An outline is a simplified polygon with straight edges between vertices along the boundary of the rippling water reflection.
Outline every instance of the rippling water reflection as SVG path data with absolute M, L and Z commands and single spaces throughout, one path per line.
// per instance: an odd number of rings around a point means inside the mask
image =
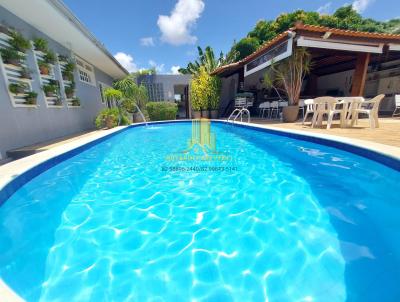
M 219 151 L 228 152 L 234 161 L 224 164 L 237 168 L 233 171 L 207 172 L 164 171 L 165 157 L 172 152 L 184 150 L 191 131 L 190 124 L 168 124 L 158 129 L 133 128 L 55 167 L 28 183 L 0 208 L 0 274 L 10 286 L 30 301 L 212 301 L 344 301 L 351 298 L 361 301 L 370 280 L 361 276 L 359 272 L 366 269 L 385 268 L 386 263 L 396 267 L 396 249 L 387 243 L 385 236 L 368 234 L 380 242 L 373 244 L 363 241 L 357 231 L 371 230 L 369 210 L 379 202 L 386 211 L 388 198 L 400 199 L 388 188 L 383 199 L 380 191 L 389 182 L 399 180 L 398 173 L 370 161 L 330 148 L 220 124 L 213 125 Z M 392 216 L 388 215 L 384 226 L 377 224 L 372 228 L 376 234 L 385 226 L 389 235 L 393 230 L 386 226 Z M 199 162 L 176 163 L 181 166 L 205 165 Z M 390 278 L 398 281 L 399 275 L 392 272 Z M 397 292 L 389 286 L 389 298 Z M 365 189 L 365 179 L 374 181 Z M 399 204 L 392 203 L 397 211 Z

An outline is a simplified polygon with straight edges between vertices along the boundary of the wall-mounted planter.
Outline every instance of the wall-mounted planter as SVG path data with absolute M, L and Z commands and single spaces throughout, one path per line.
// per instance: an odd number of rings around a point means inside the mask
M 55 60 L 54 64 L 48 62 L 50 61 L 54 62 L 48 58 L 49 52 L 47 49 L 47 40 L 46 43 L 46 49 L 44 49 L 38 50 L 37 43 L 39 39 L 35 39 L 33 43 L 34 48 L 35 48 L 33 52 L 36 63 L 37 71 L 39 75 L 39 81 L 46 104 L 47 108 L 63 108 L 63 105 L 60 93 L 60 85 L 56 75 L 57 58 L 55 56 L 54 59 Z M 57 85 L 56 89 L 55 87 L 51 88 L 51 86 Z
M 31 83 L 32 79 L 27 65 L 26 58 L 27 54 L 23 52 L 16 50 L 13 45 L 18 43 L 15 42 L 11 36 L 11 32 L 4 26 L 0 26 L 0 69 L 6 82 L 8 89 L 10 100 L 13 107 L 26 107 L 35 108 L 37 107 L 36 103 L 27 103 L 26 98 L 32 91 L 32 87 Z M 21 35 L 18 36 L 21 40 Z

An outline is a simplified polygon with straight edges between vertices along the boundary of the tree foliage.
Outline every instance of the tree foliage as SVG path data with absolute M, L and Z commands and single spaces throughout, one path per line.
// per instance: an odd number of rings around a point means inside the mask
M 347 5 L 339 8 L 332 15 L 326 14 L 320 14 L 316 12 L 307 12 L 303 10 L 299 10 L 289 13 L 284 13 L 280 15 L 274 20 L 260 20 L 245 38 L 241 39 L 238 43 L 234 43 L 230 51 L 236 53 L 239 51 L 240 55 L 235 59 L 239 60 L 243 58 L 247 55 L 251 48 L 257 45 L 256 48 L 283 32 L 294 26 L 296 22 L 301 22 L 305 24 L 324 26 L 334 28 L 354 30 L 358 31 L 377 32 L 400 33 L 400 19 L 394 19 L 384 22 L 362 17 L 360 14 L 355 11 L 351 5 Z M 238 49 L 238 44 L 243 50 Z
M 246 57 L 256 51 L 259 46 L 259 42 L 260 43 L 258 39 L 254 37 L 245 37 L 238 42 L 233 44 L 231 52 L 232 51 L 234 51 L 238 53 L 237 59 L 240 60 Z
M 121 104 L 124 109 L 129 112 L 132 113 L 136 111 L 136 106 L 143 110 L 148 100 L 148 95 L 146 87 L 143 85 L 137 85 L 133 75 L 129 75 L 124 78 L 118 81 L 114 82 L 113 87 L 118 90 L 122 93 L 122 97 Z
M 231 52 L 226 56 L 221 52 L 217 59 L 212 48 L 208 45 L 204 50 L 198 45 L 198 57 L 195 61 L 188 64 L 186 68 L 179 69 L 179 72 L 183 74 L 197 74 L 199 71 L 201 66 L 204 66 L 206 71 L 210 73 L 220 66 L 234 62 L 237 58 L 237 53 L 234 51 Z

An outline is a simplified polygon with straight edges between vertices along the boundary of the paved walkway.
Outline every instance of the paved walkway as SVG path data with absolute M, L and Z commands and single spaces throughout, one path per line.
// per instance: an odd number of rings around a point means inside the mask
M 302 122 L 290 123 L 283 123 L 279 121 L 266 119 L 252 118 L 251 122 L 257 124 L 267 124 L 268 126 L 286 129 L 290 129 L 306 131 L 317 133 L 328 134 L 363 140 L 371 141 L 392 146 L 400 147 L 400 118 L 380 118 L 380 127 L 373 129 L 369 128 L 369 123 L 367 119 L 359 120 L 359 124 L 352 128 L 341 128 L 336 120 L 331 130 L 326 129 L 326 123 L 324 123 L 324 128 L 311 128 L 309 122 L 302 125 Z

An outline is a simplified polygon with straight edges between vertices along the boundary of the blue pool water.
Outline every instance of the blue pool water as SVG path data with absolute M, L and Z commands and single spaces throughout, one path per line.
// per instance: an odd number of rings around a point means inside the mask
M 399 189 L 400 173 L 376 162 L 344 151 L 312 143 L 219 123 L 212 125 L 217 151 L 229 159 L 221 162 L 195 160 L 175 161 L 167 160 L 168 156 L 186 150 L 192 132 L 190 123 L 176 123 L 129 129 L 51 168 L 25 184 L 0 206 L 0 276 L 15 292 L 28 301 L 309 301 L 400 301 L 400 200 Z

